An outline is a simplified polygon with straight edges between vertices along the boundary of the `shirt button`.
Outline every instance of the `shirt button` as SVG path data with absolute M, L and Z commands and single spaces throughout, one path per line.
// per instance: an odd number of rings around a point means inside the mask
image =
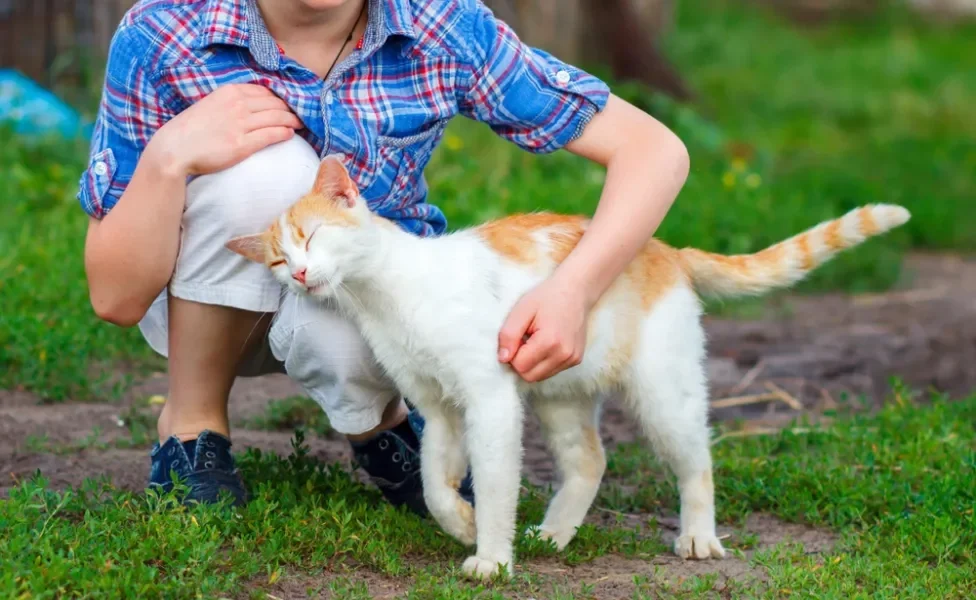
M 556 81 L 561 85 L 565 85 L 569 83 L 571 79 L 570 74 L 565 70 L 561 70 L 556 73 Z
M 100 161 L 95 163 L 93 167 L 93 171 L 96 176 L 103 176 L 107 174 L 108 170 L 107 163 Z
M 330 91 L 326 93 L 325 99 L 326 103 L 331 105 L 333 103 L 334 99 L 334 92 Z

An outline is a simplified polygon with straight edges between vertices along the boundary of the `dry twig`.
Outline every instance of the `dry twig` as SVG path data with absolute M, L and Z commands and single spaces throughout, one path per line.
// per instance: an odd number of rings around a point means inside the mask
M 716 400 L 710 403 L 711 408 L 726 408 L 761 403 L 780 399 L 778 395 L 774 393 L 766 393 L 762 394 L 741 396 L 735 396 Z
M 795 410 L 802 411 L 804 407 L 802 403 L 794 397 L 788 393 L 782 388 L 771 382 L 767 382 L 765 385 L 778 399 Z
M 755 379 L 758 375 L 765 367 L 765 363 L 763 359 L 760 359 L 742 378 L 730 392 L 733 395 L 739 394 L 747 388 Z
M 784 430 L 773 428 L 756 428 L 752 429 L 746 429 L 726 432 L 720 435 L 711 442 L 712 447 L 725 439 L 777 434 Z M 787 430 L 792 433 L 797 434 L 808 433 L 814 430 L 808 428 L 795 428 Z

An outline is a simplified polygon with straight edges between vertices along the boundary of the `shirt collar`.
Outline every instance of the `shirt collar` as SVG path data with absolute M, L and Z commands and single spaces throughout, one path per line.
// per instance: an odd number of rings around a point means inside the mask
M 256 60 L 265 68 L 277 68 L 279 57 L 276 44 L 268 32 L 255 0 L 207 0 L 201 19 L 201 32 L 196 45 L 200 48 L 223 44 L 248 48 Z M 397 35 L 416 38 L 410 0 L 367 0 L 369 19 L 364 41 L 364 50 L 369 51 L 381 45 L 391 36 Z
M 370 8 L 379 8 L 375 12 L 382 13 L 384 17 L 384 28 L 387 36 L 400 35 L 416 39 L 417 35 L 414 26 L 414 21 L 411 9 L 411 0 L 370 0 Z

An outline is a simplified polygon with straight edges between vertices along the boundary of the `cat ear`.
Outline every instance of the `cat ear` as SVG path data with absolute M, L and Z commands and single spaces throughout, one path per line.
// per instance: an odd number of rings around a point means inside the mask
M 341 155 L 337 154 L 332 154 L 325 157 L 320 164 L 314 186 L 312 190 L 329 199 L 344 203 L 348 207 L 353 207 L 359 197 L 359 191 L 349 175 Z
M 262 234 L 254 234 L 250 235 L 237 237 L 232 239 L 225 244 L 225 247 L 242 256 L 252 261 L 262 264 L 266 262 L 266 258 L 265 254 L 266 244 Z

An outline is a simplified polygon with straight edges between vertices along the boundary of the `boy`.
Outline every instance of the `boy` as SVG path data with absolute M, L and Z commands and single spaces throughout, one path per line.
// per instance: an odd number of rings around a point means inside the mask
M 261 230 L 311 186 L 320 156 L 340 152 L 372 209 L 418 235 L 437 235 L 446 229 L 443 213 L 426 201 L 427 189 L 422 173 L 449 119 L 459 114 L 486 123 L 501 136 L 527 150 L 542 153 L 563 148 L 608 167 L 607 178 L 598 209 L 584 238 L 553 276 L 519 301 L 499 335 L 499 357 L 528 381 L 542 380 L 578 363 L 585 346 L 585 322 L 590 309 L 660 223 L 688 175 L 688 156 L 682 143 L 662 124 L 611 94 L 604 83 L 540 50 L 527 47 L 478 0 L 141 0 L 127 14 L 113 39 L 89 167 L 81 177 L 79 199 L 90 218 L 85 254 L 92 306 L 99 317 L 121 326 L 138 325 L 151 348 L 168 357 L 170 392 L 158 423 L 159 442 L 151 453 L 150 485 L 168 486 L 171 468 L 189 483 L 188 500 L 211 502 L 224 490 L 243 503 L 247 494 L 230 454 L 227 398 L 235 377 L 286 371 L 325 409 L 335 429 L 347 435 L 357 459 L 390 502 L 424 513 L 418 453 L 421 424 L 377 366 L 354 327 L 333 310 L 284 293 L 263 266 L 248 263 L 222 246 L 231 237 Z

